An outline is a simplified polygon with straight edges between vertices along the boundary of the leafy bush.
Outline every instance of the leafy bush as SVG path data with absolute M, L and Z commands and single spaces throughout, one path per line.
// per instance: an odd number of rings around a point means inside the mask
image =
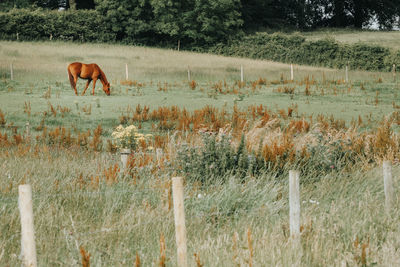
M 205 134 L 203 137 L 203 146 L 191 147 L 184 145 L 178 152 L 177 160 L 180 171 L 184 173 L 188 179 L 200 181 L 203 183 L 212 181 L 216 178 L 226 177 L 226 174 L 230 173 L 233 175 L 237 175 L 243 178 L 255 169 L 255 156 L 247 153 L 243 136 L 239 147 L 235 150 L 231 145 L 230 136 L 224 135 L 220 135 L 218 136 Z
M 178 39 L 184 48 L 199 49 L 205 45 L 211 45 L 216 42 L 224 42 L 231 36 L 239 32 L 243 22 L 240 18 L 239 8 L 241 3 L 237 0 L 221 0 L 215 1 L 205 0 L 194 3 L 166 3 L 162 1 L 138 0 L 132 1 L 96 0 L 96 10 L 71 10 L 60 12 L 41 9 L 34 10 L 22 9 L 13 9 L 8 12 L 0 12 L 0 26 L 2 30 L 0 34 L 0 39 L 13 40 L 44 40 L 48 39 L 80 41 L 85 42 L 112 42 L 116 41 L 128 44 L 133 44 L 163 46 L 176 46 Z
M 67 40 L 87 42 L 100 41 L 106 42 L 115 40 L 115 36 L 107 32 L 101 18 L 97 12 L 90 10 L 83 10 L 59 12 L 55 11 L 47 11 L 39 9 L 34 11 L 22 9 L 20 10 L 14 9 L 6 13 L 0 13 L 0 27 L 2 30 L 0 34 L 0 39 L 13 40 L 47 40 L 51 39 L 56 40 Z

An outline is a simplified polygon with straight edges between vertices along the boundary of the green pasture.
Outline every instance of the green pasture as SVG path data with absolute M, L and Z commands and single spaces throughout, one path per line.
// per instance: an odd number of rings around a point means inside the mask
M 338 41 L 344 43 L 354 43 L 361 42 L 366 44 L 383 46 L 395 50 L 400 50 L 400 31 L 377 31 L 367 30 L 363 31 L 346 29 L 322 29 L 317 31 L 303 32 L 301 34 L 306 36 L 307 39 L 312 40 L 316 40 L 324 38 L 333 38 Z
M 170 106 L 174 105 L 191 110 L 202 108 L 206 105 L 231 108 L 236 104 L 243 109 L 250 105 L 264 105 L 274 111 L 287 108 L 294 105 L 298 106 L 297 116 L 315 116 L 322 114 L 350 121 L 359 117 L 378 120 L 396 110 L 396 106 L 400 105 L 400 86 L 398 80 L 394 81 L 392 73 L 384 73 L 349 71 L 349 83 L 344 83 L 345 71 L 341 70 L 294 65 L 294 82 L 290 82 L 290 65 L 266 61 L 224 57 L 212 55 L 151 48 L 100 44 L 4 42 L 0 43 L 0 54 L 2 58 L 0 62 L 0 108 L 5 114 L 7 120 L 17 126 L 23 126 L 27 120 L 34 126 L 41 121 L 44 111 L 49 111 L 49 105 L 67 107 L 72 110 L 63 117 L 58 116 L 47 118 L 46 123 L 52 125 L 74 126 L 80 129 L 93 128 L 101 123 L 107 134 L 119 123 L 118 119 L 129 107 L 134 108 L 139 104 L 154 109 L 160 106 Z M 75 96 L 67 78 L 66 66 L 72 61 L 95 62 L 101 66 L 112 86 L 110 98 L 103 93 L 101 83 L 97 83 L 95 96 L 91 96 L 91 84 L 85 96 Z M 244 71 L 245 86 L 236 93 L 223 94 L 216 91 L 215 87 L 221 83 L 224 90 L 238 87 L 235 83 L 240 80 L 240 68 L 242 64 Z M 126 79 L 126 63 L 130 81 L 135 81 L 135 85 L 122 85 L 121 81 Z M 265 79 L 267 84 L 258 85 L 253 90 L 251 84 L 260 78 Z M 190 69 L 191 79 L 197 83 L 194 89 L 188 85 L 188 66 Z M 305 92 L 305 79 L 316 81 L 309 85 L 309 96 Z M 78 80 L 78 91 L 82 92 L 86 81 Z M 293 94 L 283 93 L 285 88 L 294 88 Z M 30 104 L 30 116 L 24 111 L 24 106 Z M 10 80 L 11 63 L 13 67 L 13 81 Z
M 93 130 L 98 124 L 102 125 L 104 138 L 110 138 L 113 128 L 120 123 L 119 117 L 139 105 L 153 108 L 176 105 L 182 109 L 193 110 L 209 105 L 226 109 L 229 113 L 235 104 L 244 111 L 250 105 L 264 105 L 275 112 L 297 105 L 296 117 L 315 117 L 320 114 L 345 120 L 348 125 L 359 116 L 372 127 L 385 116 L 400 110 L 400 85 L 391 73 L 366 72 L 350 70 L 348 83 L 344 82 L 345 72 L 341 70 L 294 65 L 294 81 L 290 82 L 290 65 L 272 62 L 151 48 L 104 44 L 88 44 L 49 42 L 10 42 L 0 41 L 0 107 L 8 126 L 17 126 L 20 133 L 28 120 L 34 135 L 46 112 L 45 125 Z M 289 234 L 288 179 L 271 173 L 249 176 L 244 180 L 229 174 L 216 178 L 210 187 L 187 181 L 185 185 L 185 207 L 189 266 L 196 266 L 195 252 L 204 266 L 261 266 L 400 266 L 399 173 L 398 161 L 393 163 L 393 173 L 395 197 L 392 210 L 386 215 L 384 207 L 385 199 L 380 161 L 363 169 L 336 170 L 311 181 L 306 173 L 301 175 L 301 239 L 299 249 L 293 249 Z M 38 144 L 38 147 L 24 145 L 0 148 L 0 266 L 21 266 L 20 249 L 20 227 L 17 197 L 19 184 L 28 183 L 32 185 L 38 266 L 79 266 L 81 262 L 80 245 L 90 254 L 91 266 L 134 266 L 137 254 L 143 266 L 160 266 L 160 236 L 165 235 L 166 253 L 166 266 L 176 266 L 176 252 L 173 211 L 168 209 L 168 184 L 175 171 L 166 168 L 165 172 L 153 174 L 149 166 L 139 169 L 137 179 L 118 173 L 114 182 L 104 181 L 105 171 L 121 162 L 118 154 L 104 151 L 96 152 L 78 148 L 65 149 Z M 111 96 L 105 96 L 98 82 L 95 95 L 75 96 L 67 78 L 67 65 L 72 61 L 95 62 L 103 69 L 112 85 Z M 215 89 L 222 85 L 222 90 L 238 88 L 241 64 L 244 69 L 245 86 L 236 93 L 222 93 Z M 52 115 L 50 106 L 70 108 L 69 112 Z M 187 74 L 188 66 L 197 85 L 193 90 L 189 85 Z M 128 64 L 130 85 L 121 84 L 125 79 L 125 64 Z M 252 83 L 260 78 L 267 82 L 252 88 Z M 79 80 L 78 86 L 81 93 L 86 82 Z M 3 127 L 0 132 L 11 132 L 13 127 Z M 13 80 L 9 79 L 11 63 L 13 67 Z M 143 131 L 150 131 L 150 125 L 145 124 Z

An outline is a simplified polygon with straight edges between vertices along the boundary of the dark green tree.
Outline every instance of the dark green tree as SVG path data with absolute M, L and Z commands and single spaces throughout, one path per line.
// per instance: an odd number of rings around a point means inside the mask
M 187 1 L 177 1 L 171 0 L 167 1 L 163 0 L 149 0 L 153 11 L 154 17 L 154 29 L 160 37 L 166 41 L 171 41 L 175 42 L 180 41 L 183 37 L 183 27 L 185 15 L 188 10 L 185 4 L 187 4 Z
M 153 26 L 153 14 L 149 0 L 95 0 L 96 9 L 102 16 L 105 24 L 107 25 L 107 29 L 113 34 L 116 41 L 125 41 L 133 43 L 147 44 L 150 37 L 154 35 Z
M 345 0 L 333 0 L 333 16 L 331 26 L 338 27 L 344 27 L 348 25 L 347 18 L 345 11 Z
M 76 9 L 94 9 L 95 7 L 95 5 L 94 0 L 75 0 L 76 4 Z
M 166 41 L 173 41 L 175 44 L 179 39 L 184 47 L 190 47 L 206 45 L 227 40 L 230 36 L 234 36 L 241 31 L 242 23 L 239 0 L 186 0 L 182 1 L 176 0 L 151 0 L 151 4 L 154 16 L 154 30 Z
M 371 8 L 373 12 L 376 17 L 378 22 L 381 29 L 392 29 L 398 19 L 399 19 L 400 15 L 400 0 L 376 0 L 378 1 L 373 1 L 371 4 Z
M 183 24 L 183 35 L 195 41 L 195 45 L 211 45 L 219 42 L 223 42 L 241 32 L 243 21 L 241 17 L 241 9 L 240 0 L 190 0 L 189 3 L 193 3 L 192 9 L 186 12 L 184 16 L 185 20 Z

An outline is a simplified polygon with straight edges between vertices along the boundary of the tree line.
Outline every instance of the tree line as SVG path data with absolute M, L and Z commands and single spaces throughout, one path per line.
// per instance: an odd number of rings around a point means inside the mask
M 374 6 L 366 0 L 358 0 L 369 5 L 363 13 L 348 1 L 342 1 L 343 5 L 339 7 L 332 4 L 321 5 L 328 0 L 318 0 L 319 5 L 312 7 L 320 9 L 321 13 L 310 11 L 310 3 L 315 0 L 302 1 L 307 8 L 298 8 L 299 1 L 294 1 L 292 6 L 289 1 L 255 0 L 183 0 L 94 0 L 91 5 L 84 7 L 80 0 L 53 3 L 54 0 L 37 1 L 33 0 L 15 0 L 14 8 L 4 9 L 5 2 L 1 2 L 0 19 L 0 40 L 57 40 L 64 41 L 118 43 L 161 47 L 213 53 L 223 55 L 267 59 L 281 62 L 341 68 L 346 64 L 353 69 L 359 69 L 375 71 L 390 71 L 393 65 L 400 66 L 400 51 L 396 51 L 376 45 L 357 44 L 342 44 L 333 39 L 309 40 L 298 34 L 269 33 L 257 30 L 268 28 L 291 27 L 296 29 L 318 27 L 315 25 L 344 27 L 348 25 L 354 26 L 361 21 L 361 27 L 373 16 L 379 18 L 376 12 L 371 11 Z M 396 6 L 381 18 L 381 26 L 390 27 L 396 23 Z M 322 11 L 329 12 L 330 16 L 323 16 Z M 67 10 L 59 12 L 60 5 Z M 359 13 L 364 15 L 361 19 L 357 17 Z M 86 6 L 91 1 L 85 1 Z M 31 4 L 25 7 L 23 3 Z
M 57 9 L 61 7 L 67 9 L 96 9 L 103 13 L 115 23 L 120 24 L 113 27 L 120 27 L 127 22 L 125 18 L 134 18 L 138 16 L 148 21 L 156 19 L 155 23 L 158 30 L 177 36 L 183 33 L 188 23 L 197 21 L 208 20 L 200 26 L 218 32 L 218 25 L 220 21 L 224 27 L 230 26 L 247 31 L 251 31 L 269 28 L 310 29 L 324 27 L 335 27 L 339 28 L 346 27 L 362 28 L 375 20 L 381 29 L 390 29 L 399 25 L 400 5 L 400 0 L 218 0 L 214 1 L 206 0 L 117 0 L 3 0 L 0 4 L 0 10 L 6 11 L 12 8 L 32 8 L 39 7 L 51 9 Z M 112 14 L 122 14 L 121 18 Z M 200 13 L 200 17 L 192 17 Z

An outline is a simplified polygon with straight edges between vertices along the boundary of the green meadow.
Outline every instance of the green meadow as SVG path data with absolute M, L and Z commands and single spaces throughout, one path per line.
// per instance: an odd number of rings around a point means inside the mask
M 302 33 L 307 39 L 312 40 L 316 40 L 324 38 L 333 38 L 338 41 L 344 43 L 355 43 L 359 42 L 372 45 L 377 45 L 386 47 L 395 50 L 400 50 L 400 43 L 399 39 L 400 35 L 400 32 L 396 31 L 374 31 L 372 30 L 360 31 L 348 29 L 323 29 L 316 31 Z
M 158 120 L 144 120 L 140 132 L 168 137 L 164 150 L 166 155 L 161 164 L 155 152 L 139 152 L 131 157 L 133 168 L 127 173 L 119 173 L 120 154 L 104 148 L 118 124 L 131 124 L 123 118 L 139 107 L 151 110 L 175 106 L 192 113 L 209 105 L 232 114 L 237 110 L 250 114 L 250 107 L 263 105 L 282 126 L 277 126 L 276 135 L 282 134 L 291 120 L 309 122 L 312 126 L 323 117 L 332 123 L 340 121 L 344 126 L 328 132 L 333 136 L 354 126 L 357 133 L 368 132 L 367 139 L 383 129 L 382 122 L 391 118 L 388 133 L 392 150 L 388 149 L 388 157 L 377 154 L 367 158 L 350 158 L 342 169 L 320 172 L 318 157 L 311 173 L 301 173 L 301 239 L 298 247 L 293 247 L 289 231 L 289 210 L 287 170 L 250 172 L 243 177 L 232 171 L 211 178 L 208 183 L 185 179 L 185 207 L 189 266 L 400 266 L 400 209 L 399 187 L 400 183 L 399 144 L 400 78 L 392 73 L 349 70 L 347 82 L 345 70 L 294 65 L 294 80 L 290 79 L 290 64 L 153 48 L 106 44 L 87 44 L 52 42 L 0 42 L 0 187 L 0 266 L 20 266 L 20 220 L 18 208 L 18 184 L 28 183 L 32 186 L 34 218 L 38 266 L 75 266 L 81 264 L 81 247 L 89 253 L 91 266 L 177 266 L 174 217 L 171 207 L 170 184 L 171 177 L 182 174 L 181 169 L 175 167 L 176 156 L 185 146 L 202 147 L 198 133 L 191 130 L 181 133 L 174 127 L 166 129 L 157 126 Z M 93 97 L 90 86 L 85 96 L 75 96 L 67 77 L 67 65 L 75 61 L 99 64 L 111 85 L 111 96 L 106 96 L 99 81 Z M 42 140 L 45 126 L 49 132 L 60 126 L 76 132 L 93 131 L 100 124 L 102 129 L 101 136 L 104 149 L 90 149 L 81 145 L 66 147 Z M 391 210 L 386 214 L 381 161 L 391 159 L 395 195 Z M 78 80 L 78 92 L 82 92 L 86 81 Z M 25 126 L 29 122 L 31 139 L 26 138 Z M 241 136 L 236 136 L 232 146 L 237 147 Z M 244 71 L 244 82 L 240 83 L 241 65 Z M 252 128 L 241 127 L 244 135 Z M 257 123 L 248 119 L 248 125 Z
M 241 58 L 230 58 L 212 55 L 141 47 L 133 47 L 118 45 L 62 43 L 32 43 L 0 42 L 0 51 L 2 58 L 0 69 L 2 79 L 0 104 L 3 111 L 13 120 L 15 125 L 22 126 L 27 120 L 36 123 L 40 120 L 39 113 L 48 110 L 48 105 L 68 107 L 71 111 L 67 119 L 51 121 L 55 125 L 70 125 L 74 123 L 79 128 L 91 127 L 95 124 L 104 124 L 111 128 L 118 125 L 118 118 L 128 106 L 135 107 L 139 104 L 152 108 L 175 105 L 191 110 L 198 109 L 206 105 L 221 107 L 226 104 L 231 109 L 236 102 L 238 107 L 245 108 L 250 105 L 264 105 L 273 110 L 286 109 L 291 105 L 298 105 L 298 114 L 306 116 L 322 114 L 329 115 L 348 121 L 359 116 L 380 119 L 394 110 L 399 98 L 400 85 L 391 73 L 380 73 L 356 71 L 350 70 L 348 74 L 349 83 L 345 83 L 345 70 L 328 69 L 294 65 L 294 82 L 290 82 L 290 65 L 266 61 L 258 61 Z M 108 97 L 103 93 L 101 83 L 97 83 L 95 97 L 90 94 L 92 83 L 84 96 L 75 96 L 67 78 L 66 66 L 75 60 L 88 63 L 95 62 L 102 68 L 111 84 L 112 97 Z M 240 79 L 240 66 L 243 66 L 245 86 L 238 94 L 215 92 L 219 82 L 232 89 Z M 253 90 L 251 83 L 263 78 L 267 82 Z M 29 102 L 31 107 L 31 117 L 24 113 L 24 104 Z M 196 88 L 191 88 L 188 83 L 188 67 L 190 71 L 190 78 L 196 82 Z M 86 81 L 78 79 L 78 92 L 82 92 Z M 82 109 L 92 107 L 90 115 L 80 116 Z M 305 92 L 305 80 L 311 81 L 309 96 Z M 132 85 L 122 82 L 126 80 L 126 63 L 128 67 L 128 78 Z M 14 80 L 10 81 L 10 67 L 12 63 Z M 284 93 L 285 88 L 293 88 L 294 93 Z

